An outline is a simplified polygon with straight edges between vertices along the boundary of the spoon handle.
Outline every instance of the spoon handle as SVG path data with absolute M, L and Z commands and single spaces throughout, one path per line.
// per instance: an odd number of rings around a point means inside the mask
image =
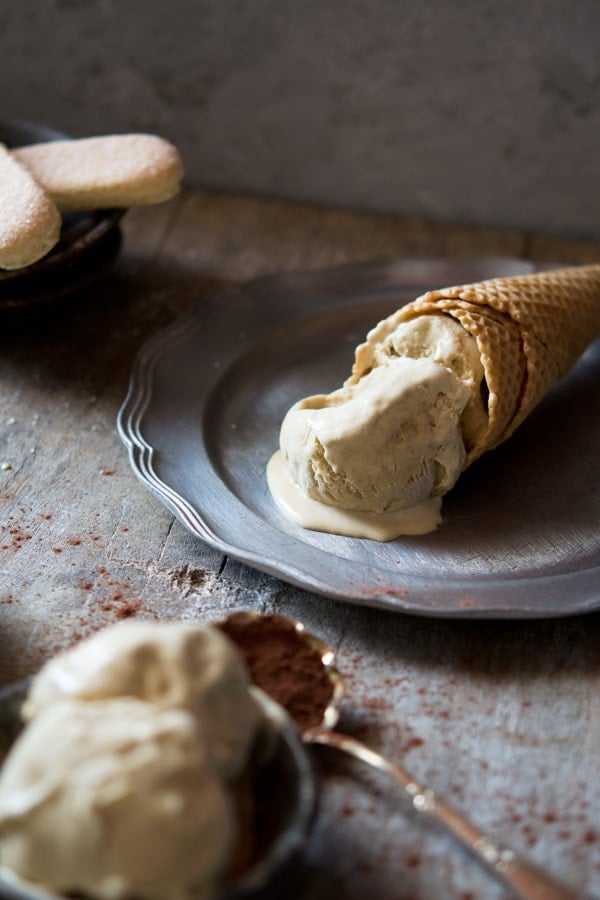
M 332 747 L 347 753 L 392 778 L 401 788 L 415 810 L 439 822 L 498 879 L 511 889 L 521 900 L 576 900 L 579 896 L 530 863 L 518 858 L 514 852 L 499 845 L 476 828 L 437 796 L 433 789 L 420 784 L 406 771 L 352 737 L 337 732 L 314 728 L 302 736 L 309 743 Z

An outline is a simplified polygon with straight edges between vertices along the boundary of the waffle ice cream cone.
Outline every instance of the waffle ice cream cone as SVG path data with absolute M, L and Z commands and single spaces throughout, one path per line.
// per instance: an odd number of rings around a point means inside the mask
M 521 276 L 501 278 L 428 292 L 396 313 L 398 324 L 421 315 L 441 313 L 454 317 L 476 339 L 483 365 L 488 393 L 488 426 L 467 453 L 464 469 L 485 452 L 505 441 L 524 420 L 558 379 L 565 375 L 590 343 L 600 335 L 600 265 L 588 265 Z
M 403 534 L 425 534 L 441 523 L 440 499 L 453 488 L 462 471 L 484 453 L 508 439 L 559 378 L 565 375 L 600 332 L 600 265 L 593 265 L 497 279 L 428 292 L 376 324 L 356 350 L 351 376 L 335 391 L 303 398 L 289 409 L 280 429 L 280 449 L 270 460 L 267 472 L 270 490 L 285 514 L 306 528 L 386 541 Z

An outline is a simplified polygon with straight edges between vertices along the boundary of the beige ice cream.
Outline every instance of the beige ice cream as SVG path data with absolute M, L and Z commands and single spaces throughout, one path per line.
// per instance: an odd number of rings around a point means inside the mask
M 248 736 L 255 732 L 262 714 L 248 687 L 248 675 L 240 656 L 219 630 L 185 623 L 124 622 L 115 627 L 106 629 L 46 664 L 34 681 L 24 709 L 25 718 L 30 719 L 50 704 L 62 699 L 92 701 L 127 695 L 149 702 L 160 708 L 181 707 L 189 709 L 196 718 L 208 751 L 219 772 L 226 777 L 234 777 L 244 764 L 248 749 Z
M 481 394 L 483 369 L 475 340 L 455 321 L 444 315 L 427 315 L 402 323 L 393 315 L 379 323 L 357 349 L 352 376 L 332 394 L 311 396 L 296 403 L 285 416 L 280 433 L 280 453 L 270 462 L 268 472 L 271 491 L 285 511 L 306 527 L 385 540 L 403 533 L 421 533 L 431 530 L 439 521 L 440 497 L 453 487 L 463 467 L 467 451 L 486 424 L 487 416 Z
M 190 897 L 195 886 L 199 897 L 209 896 L 231 853 L 237 835 L 232 798 L 208 759 L 192 713 L 182 709 L 162 709 L 138 700 L 121 698 L 80 704 L 61 702 L 41 712 L 26 730 L 6 762 L 0 783 L 0 831 L 1 863 L 24 878 L 59 894 L 74 891 L 101 898 L 143 897 L 161 900 Z
M 201 900 L 212 897 L 243 837 L 239 816 L 247 765 L 264 719 L 235 646 L 218 630 L 190 624 L 123 623 L 107 629 L 46 665 L 33 683 L 26 712 L 29 721 L 0 771 L 0 862 L 22 879 L 58 893 L 77 891 L 91 897 L 113 900 L 135 896 L 139 900 Z

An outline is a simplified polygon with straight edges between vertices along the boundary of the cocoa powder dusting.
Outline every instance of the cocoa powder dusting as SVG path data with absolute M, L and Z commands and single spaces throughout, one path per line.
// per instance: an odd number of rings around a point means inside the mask
M 323 665 L 319 651 L 310 645 L 302 635 L 297 633 L 292 623 L 283 616 L 269 615 L 258 618 L 239 612 L 218 626 L 236 644 L 247 664 L 252 682 L 284 707 L 302 731 L 321 724 L 324 712 L 333 695 L 333 684 Z

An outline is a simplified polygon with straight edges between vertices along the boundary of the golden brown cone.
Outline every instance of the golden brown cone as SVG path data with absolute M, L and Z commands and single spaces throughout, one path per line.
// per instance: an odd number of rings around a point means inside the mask
M 468 285 L 458 286 L 428 292 L 399 311 L 397 321 L 405 321 L 422 314 L 445 313 L 457 319 L 476 340 L 481 354 L 489 396 L 488 406 L 489 420 L 487 429 L 468 453 L 465 468 L 482 454 L 506 440 L 531 412 L 557 380 L 566 374 L 590 343 L 600 335 L 600 265 L 589 265 L 519 276 L 493 279 Z

